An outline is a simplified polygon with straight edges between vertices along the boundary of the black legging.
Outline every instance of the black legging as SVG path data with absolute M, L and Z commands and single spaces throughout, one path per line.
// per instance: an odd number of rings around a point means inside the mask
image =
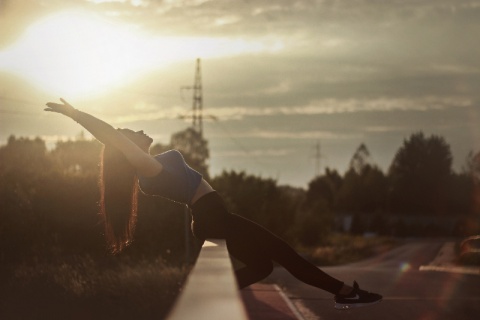
M 246 265 L 236 272 L 236 276 L 240 289 L 266 278 L 273 271 L 273 261 L 277 262 L 298 279 L 308 284 L 322 289 L 334 294 L 338 293 L 343 286 L 342 282 L 330 276 L 303 258 L 297 253 L 284 241 L 261 226 L 240 216 L 228 212 L 221 197 L 215 191 L 204 196 L 192 205 L 192 230 L 196 238 L 203 240 L 208 238 L 225 239 L 230 254 Z

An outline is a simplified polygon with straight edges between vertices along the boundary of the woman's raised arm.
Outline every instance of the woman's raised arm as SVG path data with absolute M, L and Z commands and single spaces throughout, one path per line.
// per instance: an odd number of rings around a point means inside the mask
M 109 124 L 89 114 L 76 109 L 63 99 L 60 99 L 62 103 L 58 103 L 48 102 L 45 111 L 60 113 L 73 119 L 87 130 L 102 143 L 110 145 L 121 151 L 132 165 L 136 168 L 137 172 L 143 176 L 151 177 L 161 172 L 162 168 L 162 165 L 128 138 Z

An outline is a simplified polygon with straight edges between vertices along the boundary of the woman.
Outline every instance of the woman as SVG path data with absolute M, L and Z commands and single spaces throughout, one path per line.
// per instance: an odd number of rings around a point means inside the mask
M 335 295 L 335 308 L 344 309 L 372 304 L 381 301 L 381 295 L 361 290 L 356 282 L 351 287 L 325 273 L 301 257 L 285 242 L 257 224 L 234 214 L 228 212 L 223 201 L 216 191 L 204 180 L 200 174 L 188 166 L 179 152 L 172 150 L 152 157 L 148 151 L 153 140 L 141 131 L 135 132 L 128 129 L 116 129 L 101 120 L 74 108 L 62 98 L 60 103 L 49 102 L 45 110 L 62 114 L 71 118 L 77 122 L 104 144 L 102 160 L 101 209 L 104 218 L 107 242 L 113 251 L 119 252 L 132 240 L 136 219 L 138 185 L 144 194 L 160 196 L 186 204 L 192 209 L 192 231 L 198 239 L 214 238 L 225 239 L 230 254 L 246 265 L 235 273 L 239 287 L 242 288 L 266 278 L 272 271 L 274 261 L 286 268 L 290 273 L 303 282 L 327 291 Z

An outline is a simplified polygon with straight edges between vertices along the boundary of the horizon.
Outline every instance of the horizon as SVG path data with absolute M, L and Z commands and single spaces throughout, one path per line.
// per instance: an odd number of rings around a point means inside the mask
M 275 180 L 279 186 L 287 186 L 297 188 L 308 188 L 308 183 L 312 181 L 317 177 L 324 175 L 327 169 L 336 171 L 343 177 L 351 168 L 350 163 L 354 154 L 360 146 L 358 146 L 352 153 L 352 157 L 351 156 L 348 162 L 348 166 L 343 171 L 333 167 L 325 167 L 319 172 L 312 175 L 305 185 L 291 185 L 287 183 L 280 184 L 278 180 L 273 177 L 264 177 L 260 174 L 252 173 L 244 169 L 223 169 L 212 174 L 210 165 L 207 167 L 212 178 L 214 178 L 219 175 L 224 171 L 228 172 L 232 170 L 236 172 L 244 172 L 248 175 L 256 176 L 262 178 L 270 178 Z M 77 135 L 68 137 L 61 137 L 55 141 L 51 140 L 47 142 L 42 136 L 30 136 L 30 137 L 10 135 L 7 139 L 13 136 L 15 139 L 33 139 L 40 138 L 45 144 L 47 151 L 51 151 L 55 149 L 58 142 L 71 141 L 80 141 L 85 140 L 90 141 L 97 140 L 87 131 L 83 129 Z M 367 164 L 380 170 L 383 174 L 388 175 L 390 164 L 385 168 L 383 168 L 376 163 L 372 158 L 370 153 L 367 156 Z M 452 156 L 452 173 L 461 174 L 467 170 L 467 163 L 468 157 L 466 157 L 463 166 L 459 168 L 454 168 L 453 163 L 456 159 Z M 393 161 L 397 152 L 403 147 L 403 143 L 398 146 L 397 150 L 392 157 L 392 161 Z M 165 145 L 170 143 L 162 143 L 154 141 L 153 140 L 152 147 L 158 144 Z M 0 148 L 6 146 L 8 140 L 4 143 L 0 143 Z M 422 132 L 416 132 L 411 134 L 406 140 L 410 139 L 412 135 Z M 368 146 L 364 144 L 364 145 L 369 153 Z M 212 157 L 209 157 L 208 162 L 212 161 Z M 476 154 L 480 153 L 480 152 L 470 154 L 473 156 Z M 429 138 L 432 136 L 425 136 L 425 138 Z M 435 136 L 443 139 L 441 136 Z M 451 149 L 450 145 L 447 146 Z M 321 168 L 315 168 L 318 170 Z

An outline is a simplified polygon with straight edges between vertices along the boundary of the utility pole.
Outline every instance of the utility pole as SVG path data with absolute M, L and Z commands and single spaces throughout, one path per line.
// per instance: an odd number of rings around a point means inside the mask
M 321 161 L 320 163 L 321 159 L 322 156 L 320 150 L 320 143 L 318 140 L 315 147 L 315 152 L 314 156 L 315 160 L 315 177 L 317 177 L 320 175 L 321 165 L 320 167 Z

